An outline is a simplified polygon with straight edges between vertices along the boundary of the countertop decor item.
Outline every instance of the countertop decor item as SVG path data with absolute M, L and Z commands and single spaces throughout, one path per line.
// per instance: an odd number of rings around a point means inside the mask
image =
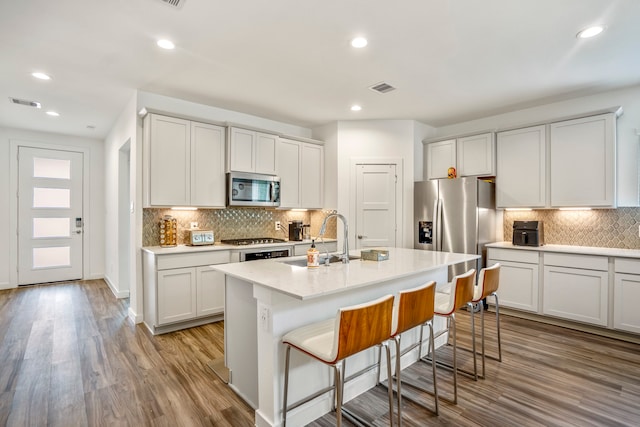
M 389 260 L 389 250 L 379 250 L 373 249 L 371 250 L 361 251 L 361 260 L 378 261 Z
M 165 215 L 160 222 L 160 247 L 173 247 L 177 246 L 177 219 L 169 215 Z

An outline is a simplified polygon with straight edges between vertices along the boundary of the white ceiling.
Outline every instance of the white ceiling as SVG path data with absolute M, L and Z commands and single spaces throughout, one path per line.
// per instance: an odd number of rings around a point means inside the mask
M 338 120 L 367 119 L 414 119 L 434 127 L 640 83 L 640 0 L 403 0 L 394 2 L 375 0 L 184 0 L 178 9 L 157 0 L 1 0 L 0 13 L 0 125 L 103 139 L 136 89 L 243 112 L 307 127 Z M 597 22 L 609 27 L 601 36 L 587 41 L 575 38 L 577 31 Z M 398 89 L 385 95 L 372 92 L 368 87 L 384 80 Z M 9 103 L 8 96 L 42 102 L 42 110 Z M 157 38 L 171 38 L 178 46 L 174 51 L 163 51 L 154 45 Z M 370 43 L 365 49 L 355 50 L 348 43 L 355 35 L 365 35 Z M 52 75 L 52 81 L 39 81 L 29 76 L 32 71 L 43 71 Z M 362 104 L 362 111 L 355 113 L 348 109 L 354 103 Z M 43 114 L 50 109 L 62 114 L 56 118 Z

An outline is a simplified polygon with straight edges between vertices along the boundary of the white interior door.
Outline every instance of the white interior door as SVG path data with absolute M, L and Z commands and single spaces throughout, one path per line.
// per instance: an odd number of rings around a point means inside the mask
M 396 165 L 392 164 L 377 165 L 373 164 L 359 164 L 356 168 L 356 248 L 377 247 L 395 247 L 397 222 L 396 215 Z
M 83 229 L 82 201 L 83 181 L 83 154 L 79 152 L 19 147 L 18 152 L 18 285 L 82 279 Z

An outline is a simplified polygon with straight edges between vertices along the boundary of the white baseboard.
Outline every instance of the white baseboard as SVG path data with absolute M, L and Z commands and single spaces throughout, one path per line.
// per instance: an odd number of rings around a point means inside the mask
M 129 307 L 128 311 L 128 315 L 130 319 L 134 324 L 138 324 L 143 322 L 143 316 L 141 315 L 136 314 L 132 307 Z
M 105 281 L 112 292 L 116 298 L 120 299 L 124 298 L 128 298 L 130 296 L 130 292 L 129 290 L 123 291 L 119 291 L 107 276 L 104 276 L 103 280 Z
M 11 285 L 9 282 L 1 282 L 0 285 L 0 290 L 3 290 L 14 289 L 18 287 L 16 286 Z

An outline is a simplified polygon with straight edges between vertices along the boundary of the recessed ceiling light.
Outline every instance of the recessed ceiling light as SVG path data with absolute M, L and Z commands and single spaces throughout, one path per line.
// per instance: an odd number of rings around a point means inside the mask
M 40 72 L 35 72 L 31 74 L 34 77 L 38 79 L 45 80 L 50 80 L 51 78 L 50 76 L 44 73 Z
M 57 117 L 61 115 L 57 112 L 53 111 L 47 111 L 46 114 L 50 116 Z
M 366 46 L 367 46 L 368 42 L 366 38 L 362 37 L 357 37 L 353 39 L 352 38 L 351 43 L 352 47 L 357 48 L 362 48 Z
M 351 107 L 351 111 L 361 111 L 362 109 L 363 108 L 359 105 L 354 105 Z
M 600 25 L 596 26 L 589 27 L 577 33 L 576 37 L 579 38 L 590 38 L 595 36 L 598 35 L 604 31 L 605 27 Z
M 171 41 L 166 39 L 162 39 L 157 41 L 157 45 L 162 48 L 165 49 L 170 50 L 175 48 L 175 44 Z

